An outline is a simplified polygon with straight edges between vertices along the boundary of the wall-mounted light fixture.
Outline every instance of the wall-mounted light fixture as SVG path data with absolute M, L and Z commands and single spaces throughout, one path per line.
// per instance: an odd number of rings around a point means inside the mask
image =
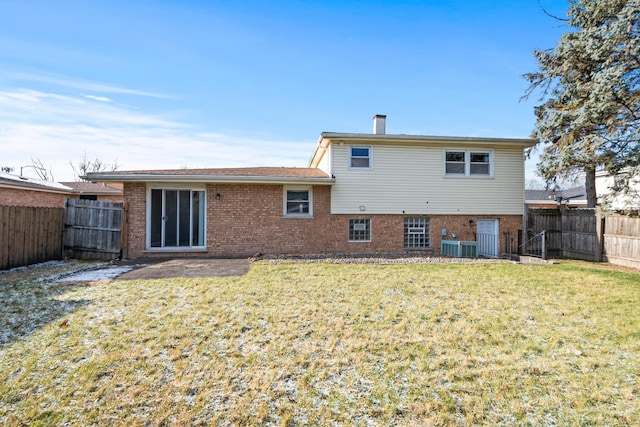
M 360 205 L 359 208 L 360 211 L 366 211 L 366 206 L 362 205 Z
M 216 193 L 215 198 L 216 200 L 220 200 L 221 199 L 221 195 L 220 193 Z
M 473 226 L 474 225 L 474 221 L 473 219 L 469 219 L 468 223 L 469 223 L 470 226 Z

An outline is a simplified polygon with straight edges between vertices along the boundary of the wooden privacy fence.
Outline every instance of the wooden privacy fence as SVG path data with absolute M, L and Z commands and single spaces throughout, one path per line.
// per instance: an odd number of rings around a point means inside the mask
M 525 221 L 526 238 L 521 252 L 526 255 L 542 256 L 542 240 L 541 235 L 544 230 L 546 253 L 548 257 L 559 257 L 592 261 L 600 261 L 640 268 L 640 218 L 621 215 L 610 212 L 591 209 L 548 209 L 539 208 L 527 210 Z
M 121 254 L 121 248 L 123 209 L 123 204 L 119 203 L 73 199 L 68 199 L 66 203 L 66 213 L 64 247 L 66 255 L 73 258 L 111 260 L 118 258 Z
M 63 258 L 62 247 L 62 241 L 64 218 L 64 208 L 59 208 L 0 206 L 0 270 L 52 260 Z
M 560 257 L 593 261 L 601 260 L 602 218 L 595 209 L 562 209 L 528 208 L 525 227 L 527 235 L 523 249 L 525 255 L 545 256 L 542 252 L 543 243 L 546 250 L 546 257 Z M 541 235 L 544 230 L 544 243 Z
M 640 218 L 617 215 L 604 216 L 605 223 L 604 227 L 603 252 L 601 260 L 615 264 L 627 266 L 636 268 L 640 268 Z
M 525 233 L 522 251 L 523 255 L 530 255 L 544 258 L 561 256 L 560 221 L 560 213 L 558 209 L 530 209 L 527 210 L 525 217 Z

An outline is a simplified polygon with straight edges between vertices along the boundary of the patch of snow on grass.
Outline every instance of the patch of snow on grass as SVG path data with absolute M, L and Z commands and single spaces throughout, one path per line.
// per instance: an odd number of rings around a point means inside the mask
M 101 268 L 93 270 L 83 271 L 63 277 L 57 280 L 57 282 L 92 282 L 106 280 L 110 280 L 133 269 L 133 266 L 110 266 L 112 267 Z
M 57 266 L 61 266 L 65 264 L 65 261 L 49 261 L 36 264 L 31 264 L 31 265 L 15 267 L 10 269 L 0 271 L 0 274 L 10 273 L 11 272 L 22 271 L 35 268 L 50 267 Z

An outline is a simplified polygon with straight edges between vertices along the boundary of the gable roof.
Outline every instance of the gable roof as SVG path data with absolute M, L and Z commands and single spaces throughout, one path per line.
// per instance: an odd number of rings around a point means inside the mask
M 73 189 L 63 184 L 39 179 L 31 178 L 0 172 L 0 188 L 8 188 L 21 190 L 36 191 L 49 192 L 67 194 L 73 193 Z
M 93 181 L 134 182 L 162 181 L 201 182 L 234 183 L 290 184 L 305 183 L 332 185 L 335 180 L 320 169 L 314 168 L 270 167 L 248 167 L 246 168 L 223 168 L 146 170 L 88 173 L 86 177 Z
M 518 146 L 524 148 L 532 147 L 537 144 L 537 140 L 528 138 L 500 138 L 478 137 L 439 136 L 429 135 L 386 134 L 344 133 L 326 132 L 322 132 L 319 137 L 309 162 L 309 167 L 317 167 L 324 152 L 331 143 L 343 140 L 354 142 L 373 144 L 377 143 L 396 144 L 407 143 L 425 145 L 489 145 Z

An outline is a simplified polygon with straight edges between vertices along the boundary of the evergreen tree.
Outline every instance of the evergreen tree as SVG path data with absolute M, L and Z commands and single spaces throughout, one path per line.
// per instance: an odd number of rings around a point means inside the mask
M 535 108 L 536 124 L 534 135 L 542 143 L 543 151 L 538 168 L 539 173 L 548 183 L 577 174 L 584 174 L 588 206 L 596 207 L 595 169 L 602 168 L 614 176 L 622 172 L 635 174 L 640 164 L 640 29 L 640 0 L 570 0 L 567 16 L 568 31 L 564 33 L 554 49 L 533 51 L 540 70 L 524 75 L 530 84 L 525 96 L 541 91 L 541 104 Z M 628 190 L 624 185 L 615 189 L 618 193 Z

